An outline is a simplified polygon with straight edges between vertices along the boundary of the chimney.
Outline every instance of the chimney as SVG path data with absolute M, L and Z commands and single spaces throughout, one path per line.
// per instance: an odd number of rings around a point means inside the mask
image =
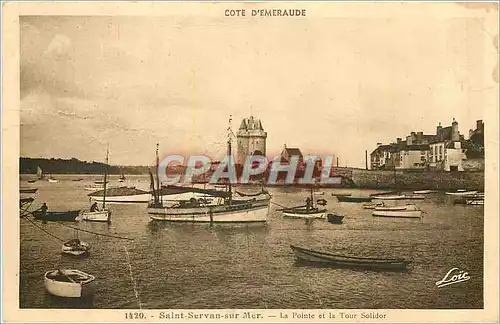
M 407 136 L 406 139 L 406 144 L 408 145 L 412 145 L 413 143 L 413 141 L 412 136 Z
M 453 117 L 452 127 L 451 136 L 451 140 L 454 141 L 459 141 L 460 137 L 459 136 L 458 123 Z
M 477 120 L 476 123 L 476 129 L 478 133 L 482 133 L 483 132 L 484 124 L 482 120 Z
M 400 144 L 402 140 L 401 138 L 397 138 L 397 144 Z
M 377 143 L 377 147 L 381 146 L 383 144 L 379 142 Z
M 417 134 L 416 143 L 419 144 L 424 144 L 422 143 L 423 141 L 423 132 L 418 132 Z
M 440 136 L 442 128 L 441 122 L 439 122 L 439 123 L 436 130 L 436 135 L 439 136 Z

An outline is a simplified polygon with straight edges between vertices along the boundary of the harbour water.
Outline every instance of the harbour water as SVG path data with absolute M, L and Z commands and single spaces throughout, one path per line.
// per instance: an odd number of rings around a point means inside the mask
M 329 309 L 352 308 L 382 309 L 403 308 L 483 308 L 483 206 L 453 205 L 453 199 L 443 193 L 431 194 L 423 201 L 413 201 L 425 211 L 423 220 L 377 218 L 357 203 L 340 203 L 331 193 L 349 192 L 358 195 L 368 195 L 376 190 L 348 189 L 320 189 L 326 193 L 318 198 L 328 199 L 327 209 L 344 215 L 344 225 L 334 225 L 318 219 L 308 225 L 302 220 L 284 219 L 275 204 L 271 205 L 268 224 L 262 225 L 225 225 L 157 223 L 149 220 L 145 204 L 108 205 L 112 212 L 112 224 L 76 222 L 64 224 L 95 232 L 132 238 L 133 241 L 121 240 L 80 232 L 79 238 L 92 244 L 90 256 L 84 259 L 66 257 L 60 254 L 61 243 L 24 219 L 20 219 L 20 308 L 86 308 L 109 309 L 128 308 L 163 309 L 238 308 Z M 382 257 L 400 257 L 412 260 L 412 268 L 406 272 L 379 272 L 306 266 L 296 263 L 289 244 L 347 255 Z M 46 202 L 50 210 L 88 209 L 90 205 L 86 188 L 99 178 L 85 176 L 83 181 L 71 181 L 71 176 L 59 176 L 60 183 L 41 181 L 30 184 L 23 178 L 19 186 L 39 188 L 32 209 Z M 97 287 L 93 299 L 83 302 L 62 300 L 46 293 L 43 283 L 43 272 L 57 268 L 75 268 L 96 276 Z M 270 188 L 273 203 L 284 206 L 301 205 L 309 194 L 307 189 L 289 188 Z M 451 268 L 468 271 L 471 280 L 439 288 L 435 285 Z M 74 230 L 56 222 L 35 222 L 56 237 L 67 239 L 74 237 Z M 120 184 L 148 188 L 148 176 L 135 176 Z

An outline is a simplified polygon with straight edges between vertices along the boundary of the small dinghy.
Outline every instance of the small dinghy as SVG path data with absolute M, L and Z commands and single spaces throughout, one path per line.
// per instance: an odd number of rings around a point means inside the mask
M 425 196 L 423 195 L 405 195 L 405 198 L 403 199 L 412 200 L 421 200 L 425 199 Z
M 448 192 L 444 193 L 447 195 L 456 196 L 469 196 L 475 194 L 479 193 L 478 192 L 477 190 L 473 191 L 458 190 L 455 192 Z
M 373 198 L 374 197 L 355 196 L 342 196 L 338 195 L 340 196 L 336 196 L 338 201 L 341 202 L 351 202 L 355 203 L 366 202 L 371 202 Z
M 417 190 L 412 192 L 415 194 L 422 194 L 437 193 L 437 191 L 435 190 Z
M 75 221 L 75 220 L 78 216 L 80 212 L 80 210 L 75 210 L 59 212 L 45 212 L 39 210 L 32 212 L 32 213 L 36 220 L 53 221 Z
M 339 255 L 324 252 L 316 251 L 290 245 L 290 246 L 296 257 L 299 261 L 339 267 L 358 268 L 362 268 L 376 270 L 405 270 L 411 262 L 403 259 L 387 259 L 375 258 L 359 257 Z
M 75 238 L 68 241 L 62 245 L 62 253 L 65 254 L 73 256 L 80 256 L 87 255 L 89 254 L 90 246 L 89 244 L 76 238 Z
M 366 209 L 375 209 L 377 207 L 381 207 L 385 206 L 384 202 L 381 202 L 377 203 L 373 203 L 363 204 L 363 208 Z
M 38 180 L 28 180 L 28 183 L 34 183 Z
M 342 224 L 343 218 L 346 216 L 340 215 L 329 213 L 327 216 L 327 220 L 329 223 L 336 224 Z
M 349 194 L 347 194 L 343 193 L 345 194 L 339 193 L 331 193 L 331 195 L 335 197 L 340 196 L 351 196 L 350 192 Z
M 406 199 L 406 196 L 404 195 L 387 195 L 385 196 L 376 196 L 372 197 L 375 199 L 386 200 L 399 200 Z
M 49 178 L 48 181 L 50 183 L 57 183 L 60 181 L 58 180 L 53 178 Z
M 79 270 L 71 269 L 58 269 L 47 271 L 44 276 L 44 285 L 47 291 L 53 295 L 61 297 L 72 298 L 80 298 L 89 296 L 93 293 L 95 277 Z
M 315 192 L 312 194 L 317 195 L 322 195 L 326 194 L 322 191 L 318 191 L 320 192 Z
M 36 193 L 38 189 L 36 188 L 20 188 L 19 192 L 22 193 Z
M 376 210 L 371 214 L 375 217 L 382 217 L 403 218 L 417 218 L 421 219 L 422 217 L 422 211 L 420 210 Z
M 419 210 L 419 209 L 416 205 L 412 204 L 406 204 L 408 205 L 392 206 L 385 206 L 375 207 L 375 210 L 378 211 L 392 211 L 411 210 Z
M 297 218 L 312 219 L 316 219 L 325 218 L 326 214 L 326 209 L 313 208 L 299 207 L 293 207 L 295 208 L 284 209 L 282 210 L 284 217 Z

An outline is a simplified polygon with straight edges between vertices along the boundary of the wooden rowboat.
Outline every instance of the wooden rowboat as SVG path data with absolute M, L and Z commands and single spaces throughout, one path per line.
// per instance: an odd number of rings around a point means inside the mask
M 372 214 L 373 216 L 378 217 L 383 217 L 402 218 L 422 218 L 422 211 L 420 210 L 375 210 Z
M 412 192 L 415 194 L 424 194 L 435 193 L 438 191 L 434 190 L 417 190 Z
M 447 195 L 458 196 L 469 196 L 475 194 L 479 193 L 478 192 L 477 190 L 475 191 L 467 191 L 459 190 L 455 192 L 448 192 L 444 193 Z
M 383 201 L 378 203 L 371 203 L 363 204 L 363 208 L 366 209 L 375 209 L 377 207 L 381 207 L 385 206 Z
M 342 221 L 345 216 L 341 215 L 333 214 L 328 214 L 327 217 L 328 222 L 334 224 L 342 224 Z
M 356 203 L 365 202 L 371 202 L 374 197 L 355 196 L 337 196 L 338 201 L 341 202 L 352 202 Z
M 35 218 L 35 219 L 47 221 L 75 221 L 76 217 L 80 214 L 80 210 L 75 210 L 60 212 L 45 212 L 45 213 L 39 210 L 37 211 L 32 212 L 32 213 Z
M 36 193 L 38 189 L 36 188 L 20 188 L 20 193 Z
M 325 218 L 326 216 L 326 209 L 312 208 L 307 209 L 306 207 L 294 207 L 296 208 L 291 208 L 283 209 L 283 215 L 284 217 L 295 218 L 312 219 Z
M 385 206 L 375 207 L 375 210 L 378 211 L 393 211 L 412 210 L 419 210 L 417 206 L 413 204 L 406 204 L 408 205 L 390 206 Z
M 47 271 L 44 276 L 44 285 L 47 291 L 53 295 L 61 297 L 72 298 L 80 298 L 89 296 L 93 293 L 95 277 L 81 271 L 74 269 L 58 269 Z
M 386 196 L 376 196 L 372 197 L 375 199 L 386 200 L 399 200 L 406 199 L 406 196 L 404 195 L 388 195 Z
M 412 262 L 402 259 L 387 259 L 375 258 L 359 257 L 339 255 L 307 249 L 290 245 L 291 248 L 298 260 L 308 262 L 339 267 L 360 268 L 379 270 L 404 270 Z

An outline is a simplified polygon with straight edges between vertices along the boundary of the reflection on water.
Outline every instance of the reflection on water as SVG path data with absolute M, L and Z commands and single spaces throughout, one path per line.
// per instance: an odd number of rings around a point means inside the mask
M 414 308 L 481 308 L 483 304 L 483 206 L 453 205 L 453 200 L 441 193 L 429 195 L 424 201 L 412 201 L 426 211 L 423 220 L 380 218 L 371 216 L 371 210 L 365 210 L 357 203 L 340 203 L 331 194 L 334 190 L 324 190 L 328 211 L 344 215 L 344 223 L 339 225 L 316 219 L 307 225 L 304 220 L 284 219 L 276 206 L 272 205 L 268 223 L 253 225 L 163 223 L 150 221 L 144 205 L 106 205 L 113 211 L 111 224 L 78 222 L 66 224 L 90 231 L 133 238 L 133 241 L 121 240 L 80 232 L 78 237 L 92 245 L 89 258 L 68 258 L 60 255 L 61 243 L 21 219 L 20 307 L 28 308 L 139 308 L 133 287 L 135 281 L 142 308 Z M 298 265 L 290 248 L 290 244 L 338 254 L 368 257 L 412 259 L 411 269 L 406 272 L 384 272 Z M 96 276 L 96 293 L 91 301 L 62 300 L 46 293 L 43 284 L 43 272 L 57 268 L 75 268 Z M 85 186 L 93 183 L 91 179 L 77 182 L 62 180 L 58 183 L 38 182 L 31 185 L 39 188 L 34 206 L 47 202 L 50 210 L 87 209 L 89 205 Z M 308 189 L 292 188 L 270 188 L 274 203 L 284 206 L 300 205 L 309 194 Z M 454 266 L 469 272 L 472 280 L 445 288 L 436 288 L 435 284 Z M 36 223 L 59 238 L 69 239 L 74 237 L 74 230 L 56 222 Z M 341 189 L 357 195 L 368 195 L 376 191 Z M 129 264 L 134 277 L 130 277 Z M 406 201 L 386 204 L 400 204 Z

